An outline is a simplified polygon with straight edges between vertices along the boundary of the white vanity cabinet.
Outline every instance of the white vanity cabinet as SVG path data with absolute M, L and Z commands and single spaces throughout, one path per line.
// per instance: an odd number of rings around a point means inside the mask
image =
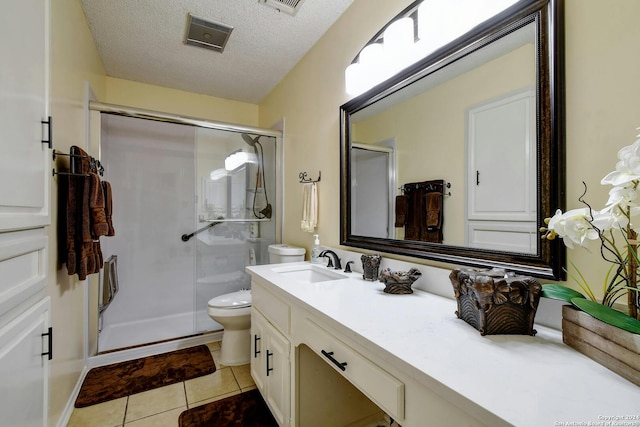
M 289 309 L 287 305 L 254 282 L 252 289 L 251 344 L 251 374 L 258 388 L 276 420 L 280 426 L 290 426 L 291 389 L 290 341 L 282 332 L 288 333 Z M 281 333 L 274 325 L 279 325 L 283 328 Z M 272 316 L 268 317 L 270 312 Z

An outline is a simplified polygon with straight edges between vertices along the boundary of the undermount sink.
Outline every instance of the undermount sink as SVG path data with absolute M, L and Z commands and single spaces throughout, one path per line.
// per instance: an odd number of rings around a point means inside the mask
M 292 280 L 299 281 L 297 282 L 312 283 L 343 279 L 347 279 L 347 276 L 338 272 L 330 270 L 326 267 L 310 264 L 304 265 L 286 266 L 273 268 L 272 271 Z

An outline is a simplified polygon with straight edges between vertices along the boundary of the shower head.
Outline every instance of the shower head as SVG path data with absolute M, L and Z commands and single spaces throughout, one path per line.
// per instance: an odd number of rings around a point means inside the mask
M 258 141 L 260 137 L 260 135 L 259 135 L 254 138 L 252 138 L 249 134 L 243 133 L 241 135 L 243 139 L 249 146 L 254 147 Z

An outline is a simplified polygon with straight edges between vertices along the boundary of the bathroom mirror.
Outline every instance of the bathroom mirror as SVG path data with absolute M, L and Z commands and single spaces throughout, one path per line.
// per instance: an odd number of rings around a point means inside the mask
M 558 241 L 541 240 L 539 230 L 544 220 L 564 205 L 563 9 L 561 0 L 521 0 L 383 82 L 341 106 L 341 245 L 482 268 L 501 267 L 517 273 L 555 280 L 564 278 L 565 251 Z M 405 214 L 397 197 L 410 185 L 443 180 L 445 185 L 439 208 L 441 212 L 442 239 L 435 243 L 407 233 L 407 226 L 396 221 Z M 376 167 L 360 162 L 368 145 L 373 153 L 387 153 Z M 415 14 L 420 2 L 415 2 L 391 21 Z M 408 209 L 425 210 L 425 201 L 422 206 Z M 371 41 L 381 38 L 382 30 Z M 367 221 L 378 221 L 377 225 L 369 225 Z M 358 210 L 366 202 L 367 208 Z

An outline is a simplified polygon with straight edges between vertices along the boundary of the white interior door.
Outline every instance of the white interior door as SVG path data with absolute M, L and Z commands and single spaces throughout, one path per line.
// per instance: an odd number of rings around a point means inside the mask
M 468 113 L 468 219 L 477 220 L 536 221 L 536 200 L 535 185 L 536 181 L 535 154 L 536 141 L 535 134 L 535 94 L 531 91 L 523 91 L 470 109 Z
M 531 90 L 524 90 L 480 105 L 469 109 L 467 119 L 467 151 L 468 159 L 466 244 L 471 247 L 527 253 L 537 253 L 537 228 L 536 171 L 535 95 Z

